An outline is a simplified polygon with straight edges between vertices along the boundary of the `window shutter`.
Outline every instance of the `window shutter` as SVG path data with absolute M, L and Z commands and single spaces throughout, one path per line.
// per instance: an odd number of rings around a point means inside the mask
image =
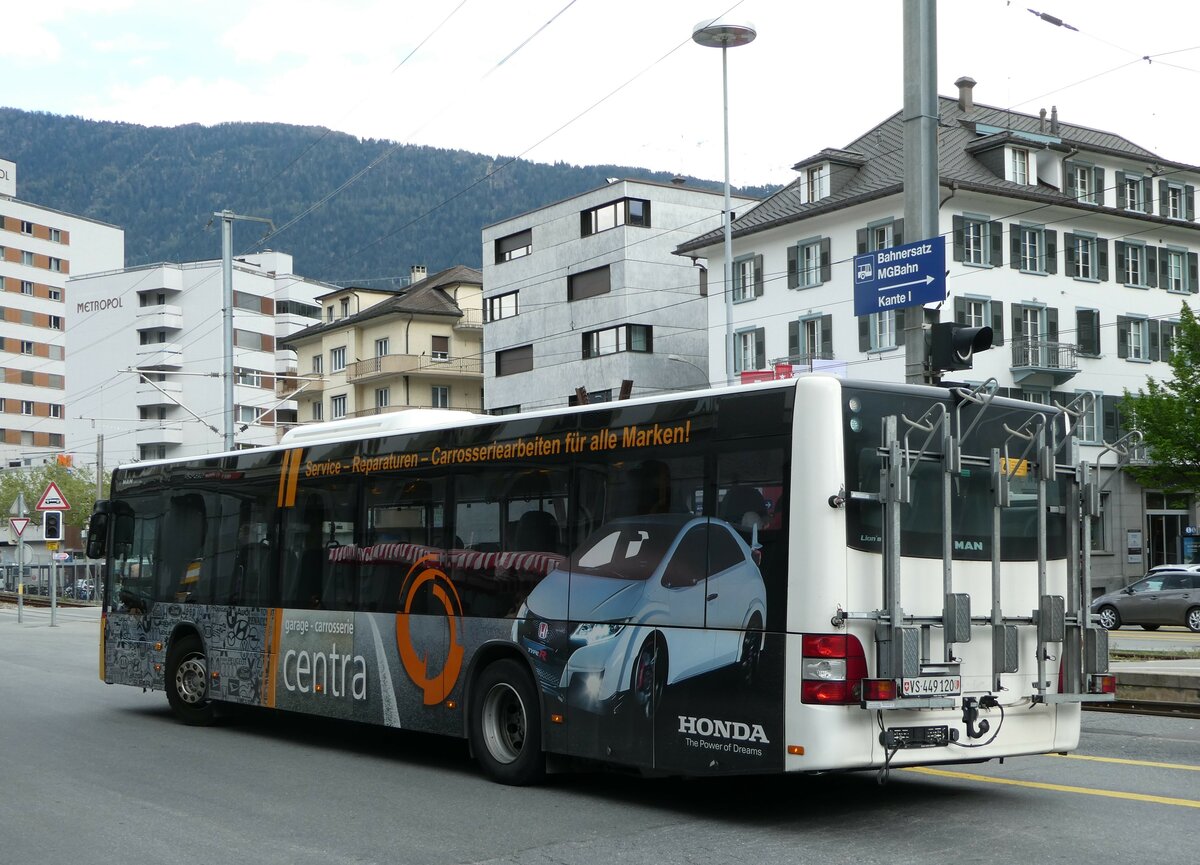
M 1094 170 L 1094 195 L 1095 203 L 1102 205 L 1105 203 L 1105 170 L 1097 166 Z
M 1057 308 L 1046 308 L 1047 341 L 1053 343 L 1058 341 L 1059 337 L 1058 316 L 1058 312 Z
M 800 344 L 800 322 L 796 320 L 788 321 L 788 358 L 794 361 L 801 353 Z
M 1188 291 L 1193 294 L 1200 293 L 1200 281 L 1198 281 L 1198 262 L 1197 253 L 1187 253 L 1188 265 Z
M 822 359 L 833 359 L 832 346 L 832 314 L 821 315 L 820 325 L 821 333 L 821 343 L 820 350 Z
M 1096 238 L 1095 243 L 1095 251 L 1097 263 L 1097 271 L 1096 278 L 1102 281 L 1107 281 L 1109 277 L 1108 264 L 1108 240 L 1104 238 Z
M 1119 438 L 1120 430 L 1120 420 L 1118 408 L 1119 397 L 1106 395 L 1102 397 L 1103 425 L 1103 435 L 1106 442 L 1114 442 Z
M 1160 179 L 1158 184 L 1159 202 L 1159 215 L 1164 216 L 1168 216 L 1168 206 L 1169 202 L 1168 189 L 1168 182 Z
M 1194 220 L 1194 203 L 1195 191 L 1193 186 L 1187 185 L 1185 188 L 1184 202 L 1185 208 L 1184 218 L 1190 221 Z
M 1114 242 L 1114 248 L 1116 267 L 1118 281 L 1124 283 L 1126 271 L 1126 242 L 1118 240 Z
M 966 324 L 966 302 L 965 298 L 957 297 L 953 299 L 954 322 L 961 324 Z
M 1010 319 L 1012 323 L 1012 340 L 1018 340 L 1024 337 L 1023 325 L 1024 323 L 1023 317 L 1024 305 L 1014 303 L 1011 307 L 1011 314 Z
M 1013 269 L 1020 269 L 1021 265 L 1021 230 L 1019 224 L 1009 224 L 1010 242 L 1010 267 Z
M 1170 261 L 1169 251 L 1165 248 L 1157 250 L 1159 277 L 1159 285 L 1166 290 L 1170 287 L 1170 275 L 1169 271 Z
M 1064 179 L 1064 191 L 1067 197 L 1073 199 L 1077 197 L 1075 175 L 1074 171 L 1075 167 L 1074 163 L 1068 160 L 1064 160 L 1063 165 Z
M 787 248 L 787 289 L 793 289 L 798 288 L 799 284 L 798 263 L 799 249 L 798 245 L 792 245 Z
M 759 297 L 763 295 L 763 256 L 760 254 L 756 254 L 753 262 L 754 270 L 754 296 Z
M 757 328 L 754 332 L 755 356 L 755 368 L 760 370 L 766 367 L 765 358 L 765 328 Z
M 991 324 L 993 332 L 993 338 L 992 342 L 993 346 L 1001 346 L 1003 343 L 1004 321 L 1003 312 L 1003 302 L 994 300 L 990 302 L 991 310 Z
M 1158 269 L 1158 251 L 1157 247 L 1149 246 L 1144 246 L 1145 262 L 1145 281 L 1147 286 L 1152 288 L 1157 287 L 1158 283 L 1157 277 Z
M 1159 321 L 1150 319 L 1147 323 L 1149 332 L 1149 360 L 1155 361 L 1159 360 L 1159 340 L 1160 336 Z
M 858 316 L 859 346 L 859 351 L 865 353 L 870 351 L 870 315 Z
M 903 235 L 904 218 L 895 219 L 893 225 L 893 246 L 900 246 L 904 244 Z
M 1097 327 L 1098 321 L 1098 311 L 1082 309 L 1076 311 L 1077 323 L 1077 331 L 1078 353 L 1089 356 L 1099 356 L 1098 335 Z
M 1047 229 L 1044 232 L 1044 269 L 1047 274 L 1057 274 L 1057 230 Z
M 1126 173 L 1118 170 L 1115 174 L 1115 182 L 1116 204 L 1119 208 L 1123 209 L 1125 205 L 1125 198 L 1126 194 L 1125 185 Z
M 905 343 L 905 314 L 906 310 L 902 308 L 895 311 L 895 346 L 903 346 Z
M 867 245 L 867 237 L 868 233 L 866 228 L 861 228 L 856 231 L 856 244 L 857 254 L 862 254 L 868 252 Z
M 1149 177 L 1143 177 L 1141 180 L 1141 186 L 1142 196 L 1141 209 L 1147 213 L 1153 213 L 1153 180 Z
M 831 281 L 831 239 L 827 237 L 820 239 L 820 279 L 822 283 L 827 283 Z
M 964 261 L 964 227 L 965 223 L 964 218 L 960 215 L 955 215 L 952 217 L 953 233 L 953 261 Z
M 1069 232 L 1064 232 L 1064 267 L 1066 275 L 1075 277 L 1075 235 Z
M 1175 325 L 1171 322 L 1164 321 L 1160 323 L 1161 331 L 1161 342 L 1160 346 L 1161 358 L 1164 362 L 1169 362 L 1171 358 L 1175 332 Z
M 1130 318 L 1123 316 L 1117 316 L 1117 323 L 1118 351 L 1118 358 L 1128 358 L 1129 354 Z
M 998 221 L 990 221 L 988 227 L 990 237 L 991 251 L 990 264 L 995 267 L 1001 266 L 1003 262 L 1003 225 Z

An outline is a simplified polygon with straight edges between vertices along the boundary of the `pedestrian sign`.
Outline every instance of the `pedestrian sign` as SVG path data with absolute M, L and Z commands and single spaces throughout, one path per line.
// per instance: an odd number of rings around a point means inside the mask
M 41 511 L 61 511 L 70 510 L 69 504 L 55 482 L 51 481 L 46 488 L 36 506 L 36 510 Z

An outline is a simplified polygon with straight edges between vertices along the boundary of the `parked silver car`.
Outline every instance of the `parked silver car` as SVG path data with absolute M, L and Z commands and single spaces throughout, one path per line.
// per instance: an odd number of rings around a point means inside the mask
M 1182 566 L 1179 570 L 1154 569 L 1144 578 L 1122 589 L 1103 595 L 1091 603 L 1091 612 L 1098 614 L 1100 624 L 1107 629 L 1115 629 L 1124 624 L 1139 625 L 1148 630 L 1154 630 L 1163 625 L 1184 625 L 1194 632 L 1200 632 L 1200 570 L 1195 566 Z

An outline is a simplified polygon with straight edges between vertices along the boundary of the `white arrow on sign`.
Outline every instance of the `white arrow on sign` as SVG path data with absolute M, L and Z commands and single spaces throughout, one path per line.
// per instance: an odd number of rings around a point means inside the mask
M 18 517 L 10 517 L 10 526 L 18 538 L 23 534 L 23 532 L 30 522 L 30 518 Z

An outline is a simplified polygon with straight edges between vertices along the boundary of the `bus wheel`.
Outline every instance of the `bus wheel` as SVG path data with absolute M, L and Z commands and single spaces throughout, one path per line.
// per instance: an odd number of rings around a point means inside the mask
M 631 685 L 638 713 L 647 719 L 651 719 L 665 687 L 668 661 L 665 646 L 660 644 L 657 631 L 649 635 L 642 645 L 635 660 Z
M 470 736 L 473 751 L 485 772 L 499 783 L 521 786 L 535 783 L 543 776 L 545 768 L 544 756 L 541 749 L 541 721 L 539 701 L 529 671 L 515 660 L 502 659 L 485 668 L 475 685 L 475 695 L 471 701 Z
M 172 642 L 167 654 L 165 684 L 168 701 L 175 714 L 183 723 L 194 726 L 210 725 L 215 719 L 214 703 L 208 698 L 208 670 L 202 644 L 196 635 L 188 635 Z
M 755 613 L 743 635 L 738 664 L 739 668 L 739 678 L 744 685 L 751 686 L 757 674 L 760 661 L 764 636 L 762 630 L 762 623 L 758 613 Z

